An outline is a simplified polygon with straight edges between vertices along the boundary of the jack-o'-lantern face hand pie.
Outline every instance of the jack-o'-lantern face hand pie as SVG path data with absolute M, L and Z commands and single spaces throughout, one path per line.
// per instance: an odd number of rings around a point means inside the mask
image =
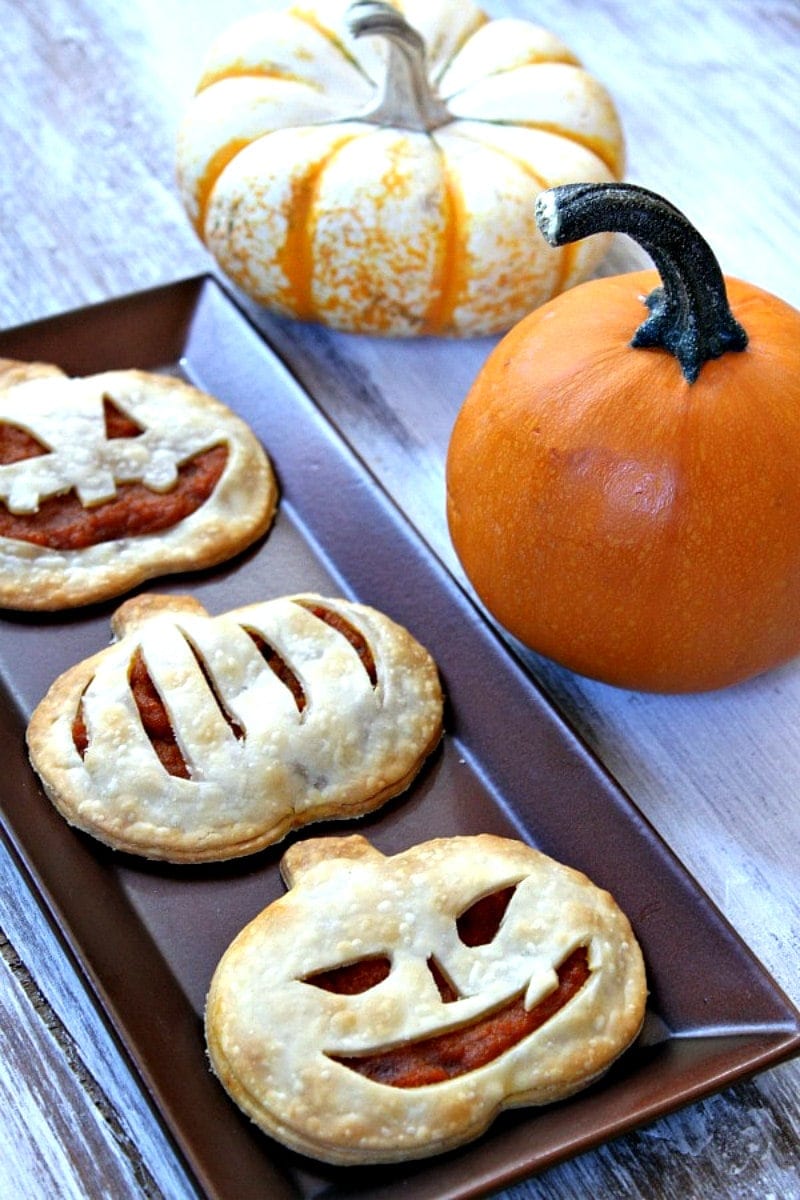
M 305 593 L 258 602 L 212 617 L 190 596 L 137 595 L 120 606 L 111 622 L 117 641 L 60 675 L 36 708 L 27 728 L 28 753 L 49 797 L 68 822 L 116 849 L 173 862 L 216 861 L 254 853 L 308 822 L 362 816 L 408 788 L 442 735 L 443 696 L 433 658 L 410 632 L 376 609 L 344 600 Z
M 516 841 L 487 835 L 435 839 L 387 858 L 360 836 L 309 840 L 292 846 L 281 865 L 290 890 L 247 925 L 226 951 L 213 977 L 206 1006 L 206 1032 L 212 1067 L 233 1099 L 261 1128 L 293 1149 L 336 1164 L 389 1162 L 434 1155 L 477 1137 L 504 1107 L 545 1104 L 567 1096 L 598 1078 L 637 1036 L 644 1019 L 646 984 L 642 955 L 628 921 L 611 896 L 581 874 Z
M 0 606 L 28 610 L 57 610 L 113 597 L 154 576 L 208 567 L 233 556 L 264 534 L 274 516 L 278 487 L 268 457 L 247 425 L 222 403 L 178 379 L 132 370 L 111 371 L 83 378 L 69 378 L 53 365 L 0 360 Z
M 477 592 L 492 614 L 526 646 L 583 674 L 629 688 L 675 692 L 717 689 L 762 672 L 800 653 L 800 311 L 749 283 L 724 276 L 708 244 L 670 202 L 634 185 L 585 183 L 554 188 L 538 197 L 539 223 L 549 241 L 561 245 L 603 230 L 617 230 L 638 240 L 659 268 L 585 282 L 531 313 L 495 347 L 472 386 L 454 426 L 447 461 L 448 519 L 454 547 Z

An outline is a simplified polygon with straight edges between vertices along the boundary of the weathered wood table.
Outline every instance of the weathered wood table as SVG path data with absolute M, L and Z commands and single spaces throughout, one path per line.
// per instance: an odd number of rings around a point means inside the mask
M 0 187 L 0 327 L 6 328 L 213 269 L 184 217 L 174 182 L 174 134 L 207 44 L 228 21 L 260 7 L 251 0 L 173 0 L 0 0 L 0 144 L 3 166 Z M 741 0 L 710 6 L 694 0 L 654 0 L 649 4 L 492 0 L 489 12 L 521 14 L 557 31 L 613 93 L 627 132 L 629 178 L 670 196 L 711 241 L 724 268 L 800 305 L 800 159 L 798 152 L 800 8 L 789 0 L 770 0 L 756 9 Z M 795 662 L 750 683 L 712 695 L 667 697 L 614 690 L 536 660 L 530 666 L 546 693 L 630 796 L 791 1000 L 800 1001 L 800 816 L 800 665 Z M 190 1197 L 195 1188 L 7 851 L 0 853 L 0 1195 L 50 1200 L 56 1197 Z M 458 574 L 444 519 L 443 463 L 452 420 L 492 341 L 399 343 L 336 334 L 254 313 L 265 335 L 445 564 Z M 509 1194 L 528 1200 L 579 1196 L 743 1200 L 800 1197 L 799 1066 L 789 1061 L 515 1186 Z M 627 269 L 643 260 L 622 238 L 606 269 Z

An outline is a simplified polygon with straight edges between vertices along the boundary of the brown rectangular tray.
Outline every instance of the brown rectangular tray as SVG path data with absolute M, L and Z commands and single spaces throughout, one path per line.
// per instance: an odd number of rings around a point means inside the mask
M 221 569 L 153 582 L 149 590 L 193 592 L 212 613 L 273 595 L 308 589 L 350 596 L 386 611 L 427 645 L 440 667 L 448 698 L 446 739 L 412 790 L 363 822 L 313 827 L 314 833 L 360 829 L 388 854 L 433 836 L 490 831 L 518 836 L 583 871 L 614 894 L 633 922 L 647 960 L 651 997 L 644 1035 L 603 1081 L 564 1104 L 503 1114 L 478 1142 L 438 1159 L 387 1168 L 329 1169 L 283 1150 L 242 1118 L 205 1066 L 201 1019 L 205 990 L 216 962 L 234 933 L 283 890 L 277 869 L 282 846 L 228 865 L 186 868 L 149 864 L 114 853 L 68 828 L 47 802 L 26 760 L 23 731 L 31 711 L 58 673 L 107 644 L 113 603 L 55 616 L 0 613 L 1 749 L 4 765 L 2 828 L 40 901 L 60 932 L 204 1195 L 222 1200 L 292 1197 L 404 1196 L 404 1200 L 481 1195 L 584 1150 L 800 1051 L 800 1016 L 626 796 L 550 706 L 530 677 L 342 439 L 219 285 L 209 277 L 201 277 L 0 333 L 0 356 L 56 362 L 71 375 L 132 366 L 178 373 L 223 399 L 252 425 L 273 459 L 282 489 L 276 526 L 261 545 Z

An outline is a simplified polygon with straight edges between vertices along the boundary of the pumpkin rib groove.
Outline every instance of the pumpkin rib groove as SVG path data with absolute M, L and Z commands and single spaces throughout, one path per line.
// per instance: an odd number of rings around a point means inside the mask
M 519 66 L 507 72 L 484 76 L 447 103 L 455 119 L 475 120 L 491 124 L 504 124 L 553 132 L 592 150 L 605 164 L 613 180 L 621 179 L 625 164 L 625 147 L 619 120 L 609 97 L 598 87 L 597 82 L 582 66 L 554 61 L 546 61 L 528 66 Z M 554 95 L 559 95 L 559 104 L 553 105 Z
M 459 129 L 448 128 L 448 136 L 458 138 L 476 144 L 490 153 L 495 153 L 518 165 L 524 173 L 534 180 L 538 191 L 548 187 L 548 182 L 523 156 L 514 154 L 502 147 L 484 139 L 480 135 L 482 122 L 474 120 L 459 122 Z M 468 125 L 474 127 L 475 131 L 465 128 Z
M 481 137 L 481 133 L 493 128 L 501 130 L 526 130 L 532 133 L 542 133 L 549 137 L 577 146 L 593 157 L 610 174 L 614 174 L 614 165 L 602 156 L 590 139 L 580 137 L 572 130 L 530 122 L 517 121 L 481 120 L 467 116 L 462 116 L 447 127 L 447 136 L 467 140 L 519 160 L 540 180 L 543 188 L 552 186 L 545 177 L 528 164 L 522 155 L 513 155 L 491 140 Z M 569 250 L 571 244 L 559 247 L 560 251 Z
M 208 211 L 212 194 L 218 180 L 228 165 L 245 149 L 256 139 L 238 138 L 232 140 L 219 148 L 209 160 L 197 187 L 197 200 L 198 210 L 195 224 L 199 236 L 205 241 L 204 236 Z
M 618 175 L 612 151 L 602 152 L 602 147 L 606 144 L 599 139 L 580 136 L 576 131 L 544 122 L 527 122 L 518 120 L 482 119 L 471 117 L 454 118 L 453 126 L 458 122 L 459 126 L 469 124 L 478 127 L 492 127 L 515 129 L 525 129 L 548 134 L 577 146 L 591 154 L 601 163 L 614 179 Z M 469 138 L 470 136 L 460 128 L 457 130 L 448 125 L 447 130 L 449 136 Z M 470 139 L 480 143 L 480 138 L 475 137 Z M 566 250 L 568 246 L 560 246 L 560 251 Z
M 522 68 L 552 63 L 583 68 L 583 64 L 570 48 L 547 30 L 523 18 L 499 17 L 480 25 L 471 35 L 462 41 L 457 54 L 453 54 L 446 70 L 436 76 L 443 99 L 460 95 L 478 79 L 483 81 Z
M 587 136 L 582 136 L 575 131 L 552 123 L 503 120 L 488 120 L 484 123 L 490 125 L 507 126 L 541 131 L 559 137 L 588 151 L 600 160 L 613 178 L 617 177 L 618 172 L 612 148 L 607 145 L 604 140 Z
M 434 135 L 432 140 L 439 154 L 443 187 L 444 227 L 438 248 L 436 270 L 431 289 L 433 298 L 424 315 L 421 328 L 422 334 L 435 335 L 447 327 L 451 320 L 464 284 L 464 270 L 459 268 L 462 258 L 459 252 L 465 213 L 461 192 Z
M 263 79 L 278 80 L 284 82 L 301 84 L 323 94 L 324 90 L 319 82 L 302 76 L 297 73 L 275 67 L 266 67 L 260 68 L 254 65 L 238 67 L 234 64 L 230 64 L 216 71 L 204 75 L 196 89 L 195 95 L 199 95 L 203 92 L 221 82 L 233 79 Z
M 523 157 L 480 137 L 481 121 L 460 122 L 461 127 L 458 131 L 448 128 L 448 136 L 462 138 L 479 146 L 489 154 L 494 153 L 517 166 L 524 175 L 533 181 L 537 191 L 545 190 L 551 183 L 541 174 Z M 575 262 L 579 254 L 579 247 L 575 244 L 568 244 L 560 248 L 558 260 L 558 271 L 552 286 L 555 295 L 560 293 L 564 288 L 573 270 Z M 475 134 L 467 129 L 466 125 L 475 126 Z
M 460 40 L 456 46 L 442 61 L 436 70 L 431 72 L 429 77 L 432 85 L 437 85 L 444 76 L 460 53 L 479 30 L 489 23 L 489 16 L 482 12 L 475 16 L 473 25 L 464 29 Z M 398 6 L 402 12 L 405 7 L 401 2 Z
M 299 320 L 313 320 L 317 314 L 313 297 L 314 231 L 316 224 L 315 212 L 323 174 L 338 153 L 358 136 L 354 133 L 345 135 L 329 146 L 327 153 L 307 165 L 306 171 L 291 182 L 290 212 L 287 225 L 287 233 L 282 246 L 277 252 L 276 259 L 287 281 L 292 299 L 292 309 Z
M 613 166 L 599 152 L 595 145 L 590 144 L 591 139 L 583 139 L 572 131 L 557 127 L 550 127 L 544 123 L 492 120 L 465 117 L 454 119 L 453 124 L 447 127 L 448 137 L 459 138 L 473 142 L 484 148 L 505 154 L 511 158 L 517 159 L 527 166 L 528 170 L 540 180 L 542 188 L 553 186 L 541 174 L 536 172 L 523 156 L 513 155 L 494 142 L 480 135 L 489 129 L 525 130 L 534 133 L 540 133 L 578 147 L 594 158 L 608 172 L 613 174 Z M 569 249 L 568 244 L 558 248 L 562 251 Z
M 372 81 L 358 60 L 348 49 L 346 45 L 336 32 L 321 22 L 313 12 L 293 6 L 286 11 L 294 18 L 316 32 L 350 65 L 363 77 Z
M 580 60 L 569 54 L 565 47 L 565 52 L 560 55 L 537 56 L 533 55 L 527 59 L 515 62 L 511 65 L 486 72 L 482 80 L 501 77 L 507 75 L 520 68 L 554 64 L 558 64 L 583 69 Z M 468 92 L 474 86 L 474 82 L 468 82 L 450 91 L 441 93 L 444 102 L 454 100 Z

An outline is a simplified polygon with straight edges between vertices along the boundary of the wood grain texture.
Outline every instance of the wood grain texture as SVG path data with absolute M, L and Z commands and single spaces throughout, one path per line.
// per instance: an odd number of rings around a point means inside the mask
M 38 1194 L 81 1197 L 89 1188 L 92 1192 L 129 1193 L 137 1186 L 147 1196 L 159 1195 L 138 1150 L 120 1127 L 115 1110 L 81 1060 L 75 1044 L 40 993 L 12 946 L 4 938 L 0 943 L 0 992 L 3 1021 L 0 1027 L 0 1094 L 4 1096 L 2 1135 L 0 1143 L 0 1195 Z M 35 1044 L 39 1053 L 32 1059 L 30 1049 Z
M 7 933 L 0 932 L 0 1196 L 42 1198 L 145 1197 L 149 1200 L 194 1195 L 193 1187 L 117 1045 L 87 995 L 83 981 L 58 938 L 35 904 L 14 862 L 6 852 L 0 853 L 0 910 Z M 23 946 L 24 960 L 15 947 Z M 27 964 L 36 966 L 36 978 Z
M 212 265 L 188 226 L 174 184 L 174 136 L 208 42 L 227 23 L 265 3 L 143 0 L 0 0 L 0 142 L 5 166 L 0 181 L 0 326 L 10 326 L 208 269 Z M 614 94 L 628 136 L 628 178 L 667 194 L 709 238 L 726 272 L 750 279 L 800 307 L 800 163 L 796 155 L 800 10 L 794 2 L 730 0 L 715 6 L 684 0 L 627 5 L 618 0 L 492 0 L 489 12 L 523 15 L 558 32 Z M 800 666 L 796 663 L 727 692 L 693 697 L 647 696 L 585 681 L 531 655 L 530 669 L 794 1001 L 800 1001 L 800 910 L 797 863 L 800 859 Z M 69 958 L 31 898 L 11 856 L 0 852 L 0 919 L 5 930 L 0 970 L 0 1194 L 30 1197 L 190 1197 L 194 1192 L 118 1049 L 87 999 Z M 492 340 L 389 342 L 335 333 L 270 317 L 251 309 L 254 319 L 450 569 L 459 574 L 445 526 L 443 464 L 453 418 Z M 510 1190 L 514 1200 L 590 1197 L 743 1200 L 800 1198 L 800 1069 L 790 1063 Z M 640 266 L 641 253 L 620 238 L 603 271 Z

